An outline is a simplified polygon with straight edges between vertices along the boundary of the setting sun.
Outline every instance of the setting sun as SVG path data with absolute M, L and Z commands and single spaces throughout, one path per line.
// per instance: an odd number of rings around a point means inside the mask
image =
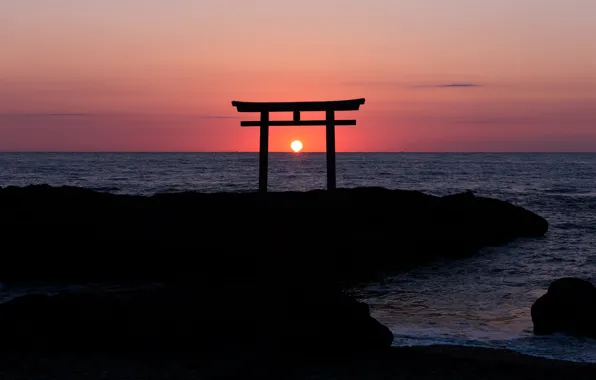
M 301 151 L 303 147 L 302 141 L 296 140 L 292 142 L 291 142 L 290 146 L 293 151 L 297 153 Z

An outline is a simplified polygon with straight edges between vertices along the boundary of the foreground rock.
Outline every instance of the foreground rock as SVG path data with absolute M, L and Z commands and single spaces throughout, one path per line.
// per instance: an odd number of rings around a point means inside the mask
M 516 238 L 542 236 L 548 230 L 548 223 L 538 215 L 509 203 L 466 193 L 443 197 L 436 197 L 418 192 L 370 188 L 340 189 L 335 192 L 320 191 L 259 194 L 253 193 L 238 194 L 230 193 L 215 194 L 185 193 L 156 195 L 151 197 L 116 195 L 69 187 L 41 186 L 0 188 L 2 245 L 13 249 L 3 251 L 0 281 L 43 280 L 77 281 L 95 279 L 142 279 L 194 282 L 198 278 L 207 282 L 243 277 L 247 280 L 277 276 L 279 271 L 299 282 L 317 277 L 345 281 L 371 279 L 378 273 L 404 269 L 439 258 L 458 258 L 472 253 L 485 246 L 506 243 Z
M 543 335 L 557 333 L 564 333 L 576 336 L 596 338 L 596 287 L 588 281 L 577 278 L 562 278 L 555 281 L 550 285 L 546 294 L 542 296 L 532 305 L 531 314 L 534 327 L 534 334 Z
M 507 379 L 513 380 L 524 379 L 560 379 L 573 380 L 586 379 L 593 380 L 596 372 L 596 364 L 582 364 L 537 358 L 502 350 L 443 346 L 410 348 L 391 348 L 382 353 L 350 355 L 340 354 L 330 351 L 322 355 L 313 356 L 294 354 L 267 353 L 251 351 L 228 354 L 214 353 L 207 355 L 198 355 L 194 353 L 181 353 L 171 354 L 157 353 L 145 354 L 123 352 L 118 354 L 101 352 L 87 353 L 66 352 L 56 353 L 17 353 L 8 351 L 0 355 L 0 379 L 50 380 L 107 379 L 253 379 L 365 379 L 370 380 L 381 379 L 452 380 Z
M 96 293 L 83 292 L 52 295 L 31 295 L 20 297 L 0 305 L 0 337 L 3 347 L 18 351 L 47 350 L 119 352 L 123 350 L 144 351 L 210 351 L 216 349 L 233 351 L 237 348 L 288 350 L 299 352 L 326 351 L 373 351 L 389 347 L 393 340 L 393 333 L 370 316 L 368 306 L 344 295 L 340 290 L 300 288 L 292 292 L 287 285 L 279 291 L 235 288 L 183 289 L 168 287 L 127 291 Z

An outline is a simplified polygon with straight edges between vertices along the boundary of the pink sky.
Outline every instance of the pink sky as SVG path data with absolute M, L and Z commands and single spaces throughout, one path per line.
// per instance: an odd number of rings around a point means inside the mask
M 258 128 L 240 128 L 240 118 L 255 119 L 251 114 L 237 114 L 230 101 L 286 101 L 367 98 L 361 111 L 340 115 L 358 119 L 357 127 L 337 127 L 337 151 L 596 151 L 596 55 L 594 29 L 596 1 L 580 0 L 460 0 L 440 1 L 350 0 L 254 1 L 238 0 L 199 1 L 187 0 L 107 0 L 94 2 L 74 0 L 10 0 L 0 5 L 0 151 L 258 151 Z M 291 140 L 302 139 L 305 151 L 324 151 L 324 129 L 319 127 L 287 128 L 271 128 L 271 151 L 288 151 Z

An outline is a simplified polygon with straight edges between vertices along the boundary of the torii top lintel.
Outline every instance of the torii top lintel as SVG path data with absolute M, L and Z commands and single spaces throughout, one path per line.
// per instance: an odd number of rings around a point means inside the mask
M 232 101 L 232 106 L 236 107 L 238 112 L 283 112 L 306 111 L 357 111 L 365 102 L 364 98 L 357 99 L 332 101 L 316 101 L 294 102 L 252 102 Z

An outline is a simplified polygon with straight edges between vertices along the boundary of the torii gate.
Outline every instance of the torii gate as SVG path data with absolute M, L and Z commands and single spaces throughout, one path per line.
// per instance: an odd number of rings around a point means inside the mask
M 335 126 L 356 126 L 356 120 L 335 120 L 335 111 L 357 111 L 365 102 L 365 98 L 351 100 L 329 101 L 287 102 L 251 102 L 233 101 L 232 106 L 236 107 L 238 112 L 260 112 L 260 121 L 241 121 L 241 127 L 260 127 L 259 172 L 259 192 L 263 193 L 267 192 L 268 178 L 268 154 L 269 126 L 326 126 L 326 150 L 327 172 L 327 190 L 334 190 L 336 186 Z M 326 111 L 326 120 L 301 120 L 301 112 L 310 112 Z M 270 112 L 293 112 L 293 120 L 270 121 Z

